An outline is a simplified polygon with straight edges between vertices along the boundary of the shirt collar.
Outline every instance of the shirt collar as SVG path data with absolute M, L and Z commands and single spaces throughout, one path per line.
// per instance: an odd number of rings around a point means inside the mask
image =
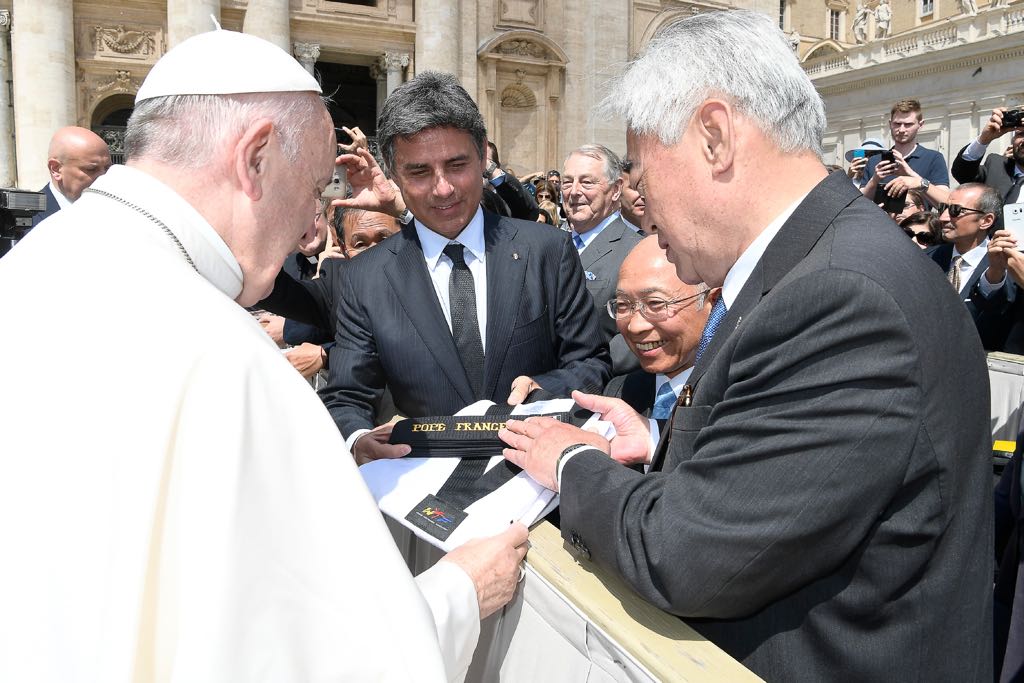
M 660 373 L 656 374 L 655 396 L 660 389 L 668 381 L 674 393 L 678 396 L 682 388 L 687 382 L 693 370 L 693 365 L 671 378 L 664 374 Z
M 58 205 L 61 210 L 65 209 L 71 206 L 73 202 L 66 197 L 55 185 L 52 180 L 49 183 L 49 187 Z
M 990 240 L 986 237 L 981 243 L 964 254 L 959 253 L 955 245 L 953 248 L 953 257 L 962 256 L 963 260 L 971 267 L 976 267 L 987 253 L 987 247 Z
M 479 206 L 473 217 L 454 240 L 445 237 L 435 232 L 421 223 L 418 219 L 413 222 L 429 270 L 434 270 L 444 249 L 450 242 L 455 241 L 461 244 L 478 260 L 482 262 L 485 260 L 485 243 L 483 229 L 483 213 Z
M 241 268 L 227 245 L 216 231 L 193 206 L 168 186 L 151 175 L 132 167 L 121 165 L 114 165 L 92 185 L 95 189 L 102 190 L 144 209 L 167 226 L 181 243 L 201 275 L 231 299 L 236 299 L 242 290 L 243 276 Z M 157 224 L 153 222 L 153 230 L 173 248 L 170 238 L 164 235 Z
M 572 234 L 581 238 L 584 244 L 584 247 L 588 246 L 599 233 L 604 229 L 613 221 L 619 217 L 619 212 L 616 211 L 609 215 L 594 228 L 582 234 L 578 233 L 573 228 Z
M 724 281 L 722 291 L 722 297 L 727 309 L 731 308 L 754 268 L 771 242 L 784 224 L 808 195 L 804 194 L 779 214 L 758 236 L 745 250 L 729 270 Z

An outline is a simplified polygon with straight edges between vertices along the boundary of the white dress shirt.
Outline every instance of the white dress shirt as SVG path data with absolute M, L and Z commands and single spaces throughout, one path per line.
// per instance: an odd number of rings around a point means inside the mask
M 960 277 L 960 292 L 963 293 L 974 272 L 982 260 L 987 254 L 989 239 L 985 238 L 981 243 L 964 254 L 960 254 L 958 250 L 954 245 L 951 261 L 958 256 L 963 256 L 959 267 Z M 1000 283 L 989 283 L 983 275 L 979 280 L 979 284 L 982 294 L 987 297 L 993 291 L 1001 287 L 1005 280 L 1005 275 Z
M 64 210 L 71 206 L 73 202 L 66 197 L 54 184 L 52 180 L 49 183 L 49 188 L 55 199 L 60 210 Z
M 583 247 L 578 250 L 581 254 L 606 226 L 619 217 L 619 212 L 614 212 L 595 227 L 581 234 L 576 232 L 574 228 L 571 233 L 574 237 L 579 236 L 583 243 Z
M 465 260 L 474 280 L 477 316 L 482 345 L 486 353 L 486 310 L 487 294 L 486 259 L 482 209 L 478 208 L 472 219 L 453 241 L 435 232 L 416 219 L 414 224 L 421 246 L 428 271 L 438 300 L 450 330 L 452 326 L 449 296 L 449 282 L 452 270 L 452 261 L 442 252 L 449 243 L 457 242 L 463 245 Z

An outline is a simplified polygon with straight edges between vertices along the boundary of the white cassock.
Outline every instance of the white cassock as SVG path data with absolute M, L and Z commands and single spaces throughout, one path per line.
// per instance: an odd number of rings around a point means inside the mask
M 116 166 L 93 185 L 146 209 L 172 229 L 197 265 L 197 274 L 156 222 L 112 199 L 89 193 L 36 228 L 0 264 L 0 681 L 224 681 L 448 680 L 463 678 L 480 632 L 474 585 L 462 569 L 444 562 L 413 580 L 326 409 L 253 318 L 233 301 L 241 289 L 241 271 L 224 242 L 190 205 L 164 185 L 137 170 Z

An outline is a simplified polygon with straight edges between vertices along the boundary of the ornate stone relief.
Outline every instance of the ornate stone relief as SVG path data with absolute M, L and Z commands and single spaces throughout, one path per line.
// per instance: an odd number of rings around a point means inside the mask
M 0 10 L 0 31 L 9 31 L 11 27 L 11 15 L 9 10 L 3 9 L 5 10 Z
M 113 27 L 93 26 L 94 44 L 97 57 L 101 56 L 121 58 L 149 59 L 156 56 L 158 47 L 157 32 L 149 30 L 138 30 L 126 28 L 123 24 Z
M 508 40 L 498 46 L 497 51 L 502 54 L 507 55 L 513 55 L 538 58 L 543 60 L 547 55 L 546 50 L 539 44 L 526 40 Z

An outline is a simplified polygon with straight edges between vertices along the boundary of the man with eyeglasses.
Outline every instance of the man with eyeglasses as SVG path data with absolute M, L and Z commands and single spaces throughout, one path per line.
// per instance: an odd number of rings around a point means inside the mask
M 1016 242 L 1009 233 L 1001 231 L 989 239 L 989 234 L 1002 208 L 1002 203 L 995 189 L 979 183 L 967 183 L 950 193 L 950 202 L 944 206 L 939 218 L 942 223 L 942 235 L 946 243 L 931 248 L 926 252 L 945 273 L 952 287 L 959 293 L 976 324 L 982 311 L 1005 305 L 1010 290 L 1006 276 L 1006 256 L 1001 252 L 1002 247 L 1015 248 Z
M 917 136 L 924 123 L 919 100 L 913 99 L 902 99 L 893 106 L 890 113 L 890 130 L 893 142 L 892 160 L 883 160 L 884 155 L 877 155 L 869 159 L 864 171 L 865 183 L 861 190 L 866 197 L 875 198 L 878 186 L 884 187 L 888 196 L 897 197 L 903 195 L 909 190 L 919 189 L 933 205 L 945 202 L 949 192 L 949 176 L 944 156 L 938 151 L 929 149 L 917 143 Z
M 720 293 L 720 289 L 710 290 L 705 284 L 687 285 L 681 281 L 653 235 L 642 240 L 627 256 L 620 269 L 615 297 L 607 302 L 607 311 L 629 348 L 639 361 L 641 369 L 627 375 L 614 377 L 604 391 L 604 395 L 621 398 L 640 414 L 653 420 L 652 433 L 668 418 L 680 392 L 687 382 L 693 367 L 699 341 L 710 310 Z
M 572 240 L 578 252 L 586 280 L 586 286 L 592 298 L 603 336 L 603 341 L 610 344 L 613 375 L 621 375 L 637 369 L 637 362 L 621 337 L 617 337 L 614 321 L 608 318 L 603 311 L 607 301 L 614 296 L 619 269 L 627 254 L 640 240 L 640 235 L 621 219 L 619 212 L 619 202 L 622 191 L 622 162 L 616 154 L 603 145 L 589 144 L 580 147 L 570 153 L 564 163 L 561 188 L 564 211 L 571 229 Z
M 1022 201 L 1021 187 L 1024 183 L 1024 127 L 1003 127 L 1003 114 L 1007 111 L 1003 106 L 993 110 L 990 118 L 976 139 L 960 150 L 953 162 L 952 175 L 960 183 L 977 182 L 992 186 L 1005 203 L 1014 203 Z M 989 155 L 982 161 L 988 144 L 1012 131 L 1010 158 L 998 153 Z

